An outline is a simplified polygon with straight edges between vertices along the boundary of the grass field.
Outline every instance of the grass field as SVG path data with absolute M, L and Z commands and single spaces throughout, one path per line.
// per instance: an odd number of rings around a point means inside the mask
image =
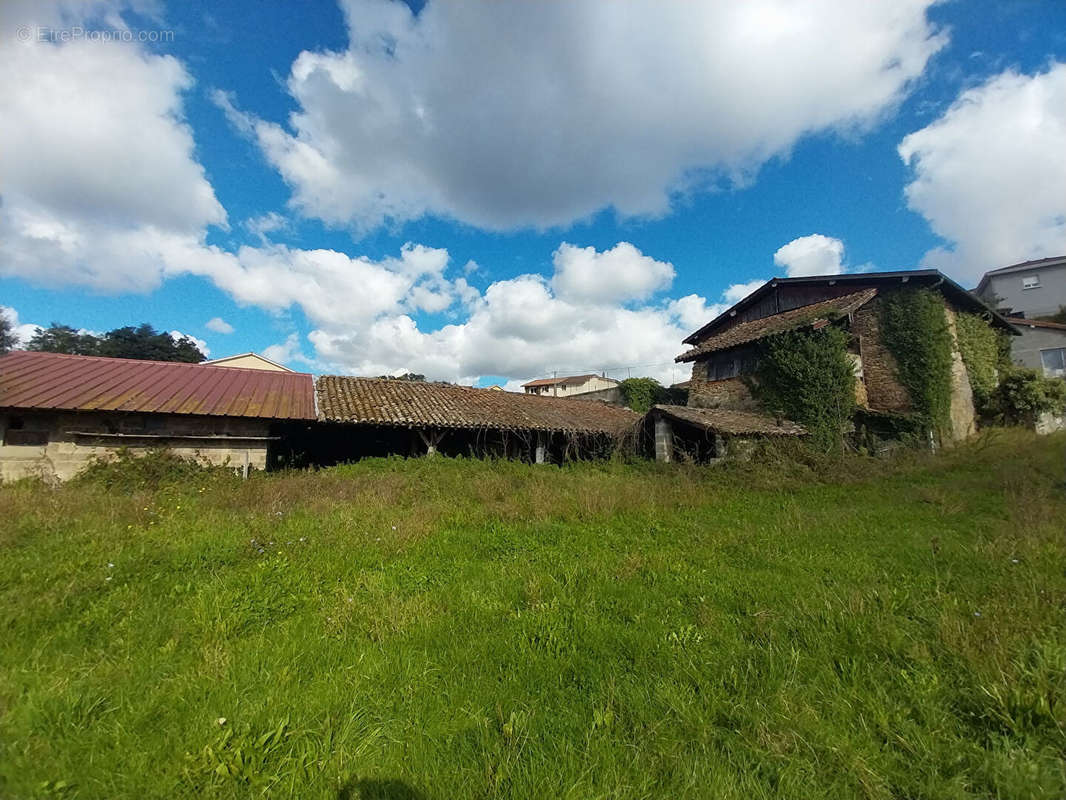
M 563 468 L 439 459 L 372 461 L 320 472 L 258 476 L 244 483 L 223 476 L 194 476 L 151 490 L 91 484 L 0 487 L 0 798 L 34 797 L 565 798 L 1062 798 L 1066 791 L 1066 438 L 997 432 L 938 459 L 909 453 L 892 462 L 857 459 L 817 469 L 790 461 L 725 468 L 607 464 Z

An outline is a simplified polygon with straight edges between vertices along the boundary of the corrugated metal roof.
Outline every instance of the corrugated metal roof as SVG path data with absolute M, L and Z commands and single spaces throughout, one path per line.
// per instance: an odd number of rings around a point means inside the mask
M 313 382 L 310 374 L 172 362 L 149 361 L 22 351 L 14 351 L 0 358 L 0 407 L 13 408 L 121 411 L 263 418 L 268 419 L 315 419 Z
M 396 426 L 512 430 L 533 430 L 616 434 L 635 424 L 641 417 L 630 410 L 593 401 L 547 397 L 435 383 L 336 376 L 323 376 L 316 381 L 316 391 L 320 418 L 327 421 Z
M 683 422 L 695 425 L 706 430 L 732 435 L 776 435 L 799 436 L 804 435 L 808 432 L 803 426 L 790 420 L 780 419 L 757 413 L 719 409 L 704 409 L 685 406 L 665 405 L 655 405 L 652 410 Z
M 678 356 L 675 361 L 680 362 L 691 361 L 703 354 L 728 349 L 776 334 L 803 327 L 834 314 L 842 315 L 851 313 L 867 303 L 876 295 L 877 289 L 869 288 L 854 293 L 836 297 L 736 325 L 715 336 L 703 340 L 700 344 Z

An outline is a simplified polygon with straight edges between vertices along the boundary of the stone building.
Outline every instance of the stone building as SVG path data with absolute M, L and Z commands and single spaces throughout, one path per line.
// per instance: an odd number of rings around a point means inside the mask
M 315 419 L 312 378 L 309 374 L 171 362 L 161 362 L 16 351 L 0 357 L 0 480 L 9 481 L 36 475 L 51 481 L 73 478 L 93 457 L 105 456 L 122 447 L 137 452 L 163 446 L 180 455 L 219 465 L 228 464 L 239 469 L 265 469 L 283 423 Z
M 876 412 L 905 413 L 913 410 L 910 395 L 897 376 L 898 366 L 881 335 L 881 293 L 906 286 L 933 288 L 943 299 L 944 311 L 954 345 L 952 355 L 950 437 L 959 441 L 975 432 L 975 414 L 969 378 L 959 350 L 955 327 L 956 314 L 960 311 L 980 313 L 993 325 L 1017 334 L 1009 323 L 968 292 L 934 269 L 907 271 L 772 279 L 684 340 L 691 347 L 675 359 L 679 362 L 692 363 L 688 405 L 693 408 L 757 412 L 759 407 L 749 388 L 760 340 L 787 331 L 843 325 L 851 332 L 850 351 L 856 377 L 856 400 L 859 406 Z

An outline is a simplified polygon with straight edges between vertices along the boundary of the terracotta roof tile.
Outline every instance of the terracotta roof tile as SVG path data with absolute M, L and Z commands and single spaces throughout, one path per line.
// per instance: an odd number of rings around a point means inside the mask
M 68 355 L 42 352 L 14 351 L 0 358 L 0 407 L 14 408 L 118 411 L 244 417 L 267 419 L 315 419 L 312 378 L 310 374 L 183 363 Z
M 705 339 L 696 346 L 676 357 L 677 362 L 691 361 L 703 354 L 728 349 L 773 335 L 803 327 L 828 316 L 850 314 L 871 300 L 877 293 L 877 288 L 868 288 L 857 292 L 821 301 L 755 320 L 740 323 L 719 334 Z
M 336 376 L 322 376 L 315 381 L 320 419 L 328 421 L 408 427 L 434 426 L 448 428 L 551 431 L 620 434 L 638 421 L 640 416 L 627 409 L 591 401 L 547 397 L 436 383 Z
M 775 435 L 798 436 L 806 434 L 806 429 L 798 423 L 757 413 L 719 409 L 704 409 L 685 406 L 665 405 L 655 405 L 654 410 L 680 421 L 695 425 L 708 430 L 731 435 Z

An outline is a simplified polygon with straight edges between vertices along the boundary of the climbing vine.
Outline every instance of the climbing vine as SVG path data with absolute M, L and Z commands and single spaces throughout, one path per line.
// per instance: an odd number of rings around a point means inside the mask
M 956 332 L 961 354 L 967 369 L 976 407 L 982 413 L 987 412 L 1003 371 L 1009 367 L 1009 341 L 1005 341 L 1007 335 L 993 328 L 982 315 L 968 313 L 957 313 Z
M 914 410 L 925 425 L 944 433 L 950 428 L 952 350 L 953 345 L 942 298 L 936 291 L 923 288 L 908 288 L 885 293 L 882 297 L 882 315 L 881 324 L 883 341 L 897 362 L 899 380 L 909 393 Z
M 849 334 L 840 328 L 829 326 L 817 331 L 796 331 L 779 334 L 763 340 L 751 386 L 752 391 L 766 410 L 799 422 L 807 428 L 810 442 L 815 448 L 825 451 L 841 446 L 844 429 L 855 411 L 855 377 L 848 351 Z

